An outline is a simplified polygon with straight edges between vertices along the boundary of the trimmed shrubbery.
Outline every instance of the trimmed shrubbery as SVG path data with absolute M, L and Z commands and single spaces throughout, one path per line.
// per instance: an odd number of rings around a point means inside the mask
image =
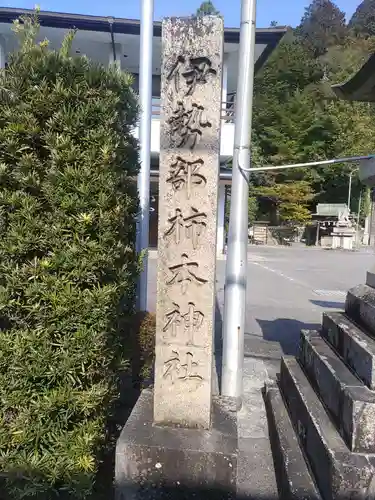
M 137 114 L 137 100 L 131 88 L 130 77 L 114 68 L 106 68 L 83 57 L 69 57 L 72 34 L 67 37 L 59 51 L 49 50 L 47 42 L 35 43 L 39 25 L 36 19 L 25 18 L 15 26 L 20 40 L 20 50 L 12 56 L 8 68 L 0 72 L 0 423 L 0 475 L 6 478 L 6 490 L 11 498 L 86 498 L 91 492 L 97 468 L 97 453 L 105 437 L 106 420 L 112 403 L 117 397 L 117 378 L 127 362 L 124 343 L 120 334 L 122 323 L 134 310 L 135 284 L 138 268 L 135 246 L 135 219 L 138 207 L 135 177 L 138 170 L 137 144 L 131 133 Z
M 132 373 L 134 387 L 141 388 L 148 384 L 152 380 L 155 354 L 156 319 L 155 313 L 145 312 L 139 312 L 134 316 L 130 329 L 132 341 L 131 345 Z

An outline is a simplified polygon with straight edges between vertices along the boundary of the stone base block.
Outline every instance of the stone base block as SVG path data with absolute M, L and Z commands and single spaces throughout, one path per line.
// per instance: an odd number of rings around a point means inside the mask
M 374 337 L 375 335 L 375 289 L 367 285 L 358 285 L 350 290 L 347 294 L 345 306 L 345 311 L 349 318 L 365 329 L 366 333 Z
M 348 441 L 351 450 L 356 452 L 371 453 L 375 453 L 375 394 L 364 387 L 348 387 L 344 390 L 342 404 L 342 409 L 344 428 Z
M 321 399 L 330 411 L 337 426 L 351 451 L 369 453 L 375 453 L 375 393 L 364 386 L 360 380 L 354 376 L 336 354 L 316 331 L 302 331 L 301 338 L 299 360 Z
M 316 391 L 327 407 L 331 411 L 336 421 L 340 422 L 342 415 L 342 394 L 346 386 L 362 386 L 361 381 L 356 377 L 351 372 L 324 340 L 317 331 L 306 330 L 301 332 L 300 345 L 298 358 Z
M 353 248 L 353 234 L 337 234 L 333 233 L 332 236 L 332 248 L 335 249 L 340 248 L 348 250 L 352 250 Z
M 372 288 L 375 288 L 375 271 L 373 270 L 367 272 L 366 281 L 366 285 Z
M 284 396 L 291 420 L 301 443 L 323 498 L 333 500 L 345 500 L 350 499 L 365 500 L 372 497 L 373 491 L 375 456 L 350 452 L 311 386 L 297 361 L 292 358 L 283 358 L 281 363 L 280 384 L 281 391 Z
M 314 483 L 299 444 L 282 397 L 278 387 L 266 387 L 266 404 L 269 423 L 270 436 L 280 499 L 289 500 L 321 500 L 321 497 Z
M 327 340 L 359 378 L 371 389 L 375 389 L 375 341 L 350 320 L 344 313 L 338 312 L 325 312 L 323 316 L 322 336 Z
M 218 398 L 213 398 L 212 421 L 212 430 L 207 430 L 157 426 L 153 424 L 153 392 L 147 388 L 142 393 L 117 442 L 115 472 L 116 500 L 155 500 L 164 499 L 173 500 L 190 499 L 221 500 L 235 498 L 236 492 L 237 459 L 238 453 L 237 426 L 237 416 L 233 402 Z

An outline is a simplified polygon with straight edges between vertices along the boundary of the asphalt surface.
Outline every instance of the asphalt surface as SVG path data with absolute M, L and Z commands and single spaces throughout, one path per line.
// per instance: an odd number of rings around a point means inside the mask
M 375 265 L 375 257 L 369 248 L 353 252 L 334 250 L 325 250 L 313 247 L 267 247 L 256 246 L 249 247 L 248 259 L 246 338 L 247 352 L 252 338 L 261 339 L 267 342 L 278 342 L 284 354 L 294 354 L 300 329 L 319 325 L 323 310 L 343 307 L 347 290 L 357 284 L 365 282 L 366 271 Z M 223 309 L 225 270 L 225 260 L 218 260 L 216 273 L 218 322 L 220 321 Z M 155 311 L 156 297 L 156 260 L 155 255 L 149 261 L 149 293 L 148 302 L 149 310 Z
M 375 266 L 374 250 L 368 248 L 352 252 L 301 246 L 289 247 L 249 247 L 248 254 L 247 306 L 243 382 L 243 405 L 238 417 L 239 450 L 238 473 L 238 490 L 242 498 L 261 498 L 269 500 L 278 498 L 268 432 L 267 419 L 262 394 L 264 383 L 276 379 L 281 355 L 295 355 L 301 329 L 319 328 L 324 310 L 343 309 L 347 290 L 356 285 L 365 282 L 367 270 Z M 216 364 L 220 382 L 220 365 L 221 323 L 223 309 L 225 270 L 225 260 L 219 260 L 217 264 L 216 281 L 217 294 L 216 321 Z M 148 306 L 150 311 L 154 311 L 156 302 L 156 273 L 157 255 L 149 259 L 149 289 Z
M 347 290 L 360 283 L 365 283 L 366 271 L 375 265 L 374 253 L 368 249 L 356 252 L 337 251 L 303 247 L 291 248 L 250 248 L 248 264 L 247 311 L 246 325 L 247 337 L 258 336 L 265 340 L 279 342 L 284 354 L 294 354 L 298 343 L 300 329 L 318 326 L 321 322 L 322 312 L 328 309 L 343 309 Z

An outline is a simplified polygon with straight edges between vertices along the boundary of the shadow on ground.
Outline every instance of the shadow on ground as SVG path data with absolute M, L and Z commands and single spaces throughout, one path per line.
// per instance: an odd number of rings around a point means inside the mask
M 297 352 L 301 330 L 304 329 L 315 329 L 319 330 L 322 326 L 318 323 L 308 323 L 299 321 L 294 319 L 280 318 L 271 321 L 260 319 L 256 319 L 262 331 L 263 341 L 277 343 L 280 345 L 283 354 L 288 355 L 295 355 Z M 246 342 L 245 338 L 245 354 L 249 350 L 251 353 L 251 344 L 256 342 L 250 339 Z M 246 343 L 249 343 L 249 349 L 246 348 Z M 265 344 L 263 349 L 267 349 L 267 344 Z
M 327 301 L 323 300 L 310 300 L 311 303 L 320 307 L 325 308 L 340 309 L 340 310 L 344 309 L 345 305 L 345 303 L 343 302 Z

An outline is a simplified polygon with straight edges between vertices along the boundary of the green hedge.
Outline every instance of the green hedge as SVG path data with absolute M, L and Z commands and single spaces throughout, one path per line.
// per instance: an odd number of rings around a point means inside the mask
M 147 386 L 153 377 L 153 370 L 155 354 L 156 319 L 156 314 L 142 311 L 133 316 L 131 324 L 129 326 L 129 330 L 132 340 L 131 346 L 132 368 L 132 378 L 134 387 L 140 389 L 146 385 Z
M 126 346 L 120 334 L 122 322 L 134 311 L 135 281 L 139 268 L 135 251 L 135 220 L 138 202 L 134 178 L 139 170 L 137 144 L 131 133 L 137 117 L 137 104 L 129 76 L 116 70 L 99 65 L 83 57 L 69 57 L 73 34 L 69 34 L 59 51 L 50 50 L 47 42 L 35 43 L 39 27 L 37 19 L 25 17 L 14 26 L 20 40 L 20 50 L 12 56 L 8 68 L 0 72 L 0 434 L 0 476 L 6 479 L 6 490 L 11 498 L 86 498 L 92 490 L 98 465 L 97 455 L 105 439 L 106 419 L 117 396 L 117 378 L 128 361 L 125 356 Z

